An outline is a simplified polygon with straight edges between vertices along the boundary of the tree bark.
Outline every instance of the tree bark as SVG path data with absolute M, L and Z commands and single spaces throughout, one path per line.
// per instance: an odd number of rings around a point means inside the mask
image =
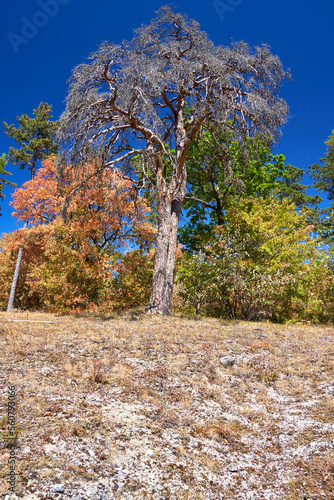
M 152 287 L 149 305 L 145 308 L 147 312 L 167 315 L 171 315 L 171 305 L 175 267 L 175 263 L 177 244 L 177 236 L 179 221 L 181 210 L 185 197 L 187 172 L 184 165 L 181 172 L 181 176 L 178 182 L 175 192 L 173 192 L 172 183 L 166 190 L 162 176 L 158 182 L 158 229 L 155 246 L 155 255 Z
M 13 278 L 11 288 L 10 294 L 7 307 L 7 312 L 9 312 L 12 310 L 14 302 L 16 289 L 18 280 L 21 263 L 23 251 L 23 247 L 21 245 L 19 248 L 16 264 Z M 23 228 L 27 228 L 28 224 L 25 220 Z

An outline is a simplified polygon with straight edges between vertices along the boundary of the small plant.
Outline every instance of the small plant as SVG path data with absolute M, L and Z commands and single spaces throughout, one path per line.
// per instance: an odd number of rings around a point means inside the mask
M 90 376 L 89 379 L 92 383 L 104 384 L 107 384 L 108 382 L 105 376 L 104 369 L 103 371 L 102 363 L 98 360 L 93 360 L 92 372 Z
M 9 447 L 9 445 L 19 438 L 20 431 L 17 427 L 10 434 L 8 431 L 8 418 L 7 416 L 3 416 L 0 420 L 0 442 L 4 443 L 5 447 Z
M 208 439 L 215 439 L 221 441 L 226 441 L 233 445 L 241 436 L 235 434 L 229 427 L 227 423 L 216 420 L 211 421 L 207 421 L 203 424 L 196 425 L 192 430 L 192 434 L 197 437 L 201 436 Z
M 10 433 L 6 431 L 0 431 L 0 442 L 3 442 L 5 447 L 8 448 L 10 448 L 10 444 L 11 446 L 15 440 L 16 442 L 19 438 L 20 433 L 20 429 L 15 428 L 14 433 Z
M 253 362 L 248 363 L 247 366 L 248 368 L 252 369 L 255 375 L 258 380 L 266 385 L 273 385 L 278 378 L 278 374 L 274 367 L 269 365 L 269 364 L 264 361 L 260 361 L 255 363 Z

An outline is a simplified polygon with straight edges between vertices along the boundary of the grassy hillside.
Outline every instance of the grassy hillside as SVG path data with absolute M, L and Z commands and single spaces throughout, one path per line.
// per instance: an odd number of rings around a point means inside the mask
M 8 487 L 6 479 L 9 457 L 6 408 L 8 384 L 16 387 L 18 444 L 16 455 L 18 471 L 17 496 L 28 499 L 162 499 L 334 499 L 334 328 L 299 325 L 281 325 L 172 317 L 149 317 L 134 313 L 119 317 L 75 317 L 28 313 L 0 313 L 0 332 L 1 392 L 0 425 L 1 437 L 0 460 L 1 469 L 0 492 L 4 497 Z M 51 492 L 56 484 L 64 484 L 64 493 Z

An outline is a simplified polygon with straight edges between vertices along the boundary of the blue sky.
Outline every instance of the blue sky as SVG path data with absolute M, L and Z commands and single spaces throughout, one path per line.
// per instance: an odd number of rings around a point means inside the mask
M 245 41 L 252 46 L 267 42 L 273 53 L 279 56 L 285 68 L 290 68 L 293 80 L 285 84 L 281 94 L 289 104 L 291 117 L 283 129 L 283 137 L 275 151 L 284 154 L 288 162 L 302 168 L 319 161 L 325 151 L 324 143 L 334 127 L 334 94 L 333 90 L 334 74 L 333 56 L 334 50 L 333 24 L 334 18 L 334 3 L 327 0 L 282 0 L 275 2 L 264 0 L 178 0 L 173 1 L 178 10 L 197 20 L 215 44 L 229 45 L 232 39 Z M 133 29 L 144 23 L 148 23 L 158 8 L 168 2 L 151 0 L 143 2 L 131 0 L 116 2 L 112 0 L 97 0 L 93 2 L 85 0 L 14 0 L 2 3 L 0 21 L 1 25 L 0 40 L 3 74 L 1 81 L 0 154 L 7 151 L 10 145 L 16 146 L 5 134 L 2 122 L 16 123 L 16 116 L 25 113 L 32 117 L 32 111 L 42 101 L 53 105 L 54 119 L 58 118 L 64 108 L 68 79 L 74 66 L 85 61 L 87 57 L 104 40 L 118 41 L 131 38 Z M 11 217 L 12 209 L 8 204 L 14 188 L 5 188 L 6 199 L 1 203 L 0 233 L 14 231 L 17 222 Z M 13 174 L 10 179 L 20 185 L 28 179 L 28 172 L 8 165 Z

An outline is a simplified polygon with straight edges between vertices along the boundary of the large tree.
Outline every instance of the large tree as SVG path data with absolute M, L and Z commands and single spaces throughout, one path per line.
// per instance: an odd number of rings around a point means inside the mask
M 285 162 L 285 156 L 281 154 L 273 155 L 271 151 L 271 141 L 263 137 L 247 138 L 240 144 L 231 132 L 227 131 L 219 134 L 220 140 L 224 145 L 227 153 L 225 163 L 221 161 L 208 145 L 211 138 L 209 132 L 196 140 L 191 147 L 191 158 L 187 161 L 188 181 L 184 207 L 187 211 L 187 223 L 182 226 L 179 231 L 179 240 L 190 253 L 195 252 L 199 250 L 210 236 L 214 225 L 223 225 L 226 220 L 226 209 L 242 197 L 249 198 L 260 196 L 265 199 L 274 195 L 281 200 L 287 197 L 300 209 L 306 207 L 314 207 L 322 200 L 317 196 L 306 195 L 307 187 L 300 182 L 304 174 L 303 170 Z M 310 211 L 308 217 L 317 213 Z
M 320 163 L 311 165 L 309 168 L 310 177 L 314 179 L 314 188 L 327 194 L 327 200 L 334 200 L 334 129 L 325 143 L 327 147 L 324 157 L 320 159 Z M 328 207 L 321 210 L 322 217 L 318 225 L 317 229 L 325 242 L 333 248 L 334 246 L 334 203 L 332 201 Z
M 25 114 L 17 118 L 20 126 L 16 127 L 12 124 L 8 125 L 5 121 L 3 124 L 6 130 L 6 134 L 18 144 L 20 148 L 9 147 L 8 159 L 13 165 L 17 165 L 22 169 L 29 168 L 31 180 L 34 178 L 38 161 L 45 159 L 49 155 L 57 152 L 59 147 L 55 137 L 56 132 L 58 128 L 58 123 L 51 120 L 52 116 L 52 106 L 46 103 L 40 103 L 39 107 L 33 110 L 34 117 L 32 118 Z M 23 250 L 20 246 L 18 253 L 7 310 L 11 310 L 13 306 L 22 257 Z M 24 220 L 24 228 L 28 227 L 28 220 Z
M 135 177 L 138 155 L 141 159 L 141 174 L 137 178 L 150 181 L 156 190 L 158 219 L 152 292 L 147 310 L 170 315 L 179 217 L 185 197 L 187 181 L 187 161 L 192 143 L 206 131 L 211 130 L 212 139 L 209 145 L 224 162 L 226 154 L 225 148 L 215 137 L 213 126 L 234 131 L 239 139 L 259 133 L 276 138 L 278 129 L 286 121 L 287 105 L 278 95 L 281 84 L 287 76 L 278 57 L 273 56 L 266 44 L 251 50 L 245 42 L 233 43 L 231 47 L 215 46 L 195 21 L 175 12 L 170 7 L 162 7 L 150 24 L 137 29 L 132 40 L 117 44 L 106 42 L 91 57 L 91 63 L 80 65 L 74 69 L 68 94 L 66 109 L 61 119 L 61 138 L 75 168 L 79 168 L 93 152 L 104 157 L 104 168 L 117 167 Z
M 92 177 L 87 183 L 84 190 L 77 191 L 68 208 L 68 219 L 65 224 L 60 215 L 61 206 L 66 192 L 80 183 L 73 171 L 65 169 L 63 181 L 60 185 L 55 166 L 55 157 L 51 156 L 42 162 L 42 167 L 36 171 L 35 177 L 14 192 L 12 204 L 16 218 L 22 221 L 29 220 L 29 227 L 6 235 L 0 241 L 0 308 L 8 295 L 13 265 L 13 259 L 19 248 L 23 248 L 23 261 L 17 287 L 18 296 L 16 302 L 21 307 L 37 307 L 48 311 L 70 310 L 75 307 L 86 308 L 102 307 L 107 297 L 110 304 L 110 297 L 118 298 L 120 287 L 131 304 L 135 276 L 131 276 L 132 282 L 125 282 L 129 277 L 130 269 L 135 270 L 138 263 L 144 268 L 146 251 L 153 245 L 155 226 L 147 222 L 147 215 L 150 210 L 144 199 L 134 196 L 131 182 L 122 178 L 114 171 L 103 171 L 99 177 Z M 98 160 L 86 165 L 86 172 L 94 172 L 97 167 Z M 131 252 L 127 258 L 122 255 L 129 246 L 139 247 L 137 252 Z M 135 275 L 147 278 L 147 271 L 141 268 Z M 105 283 L 114 285 L 117 278 L 123 281 L 105 291 Z M 117 307 L 119 300 L 114 300 L 113 306 Z

